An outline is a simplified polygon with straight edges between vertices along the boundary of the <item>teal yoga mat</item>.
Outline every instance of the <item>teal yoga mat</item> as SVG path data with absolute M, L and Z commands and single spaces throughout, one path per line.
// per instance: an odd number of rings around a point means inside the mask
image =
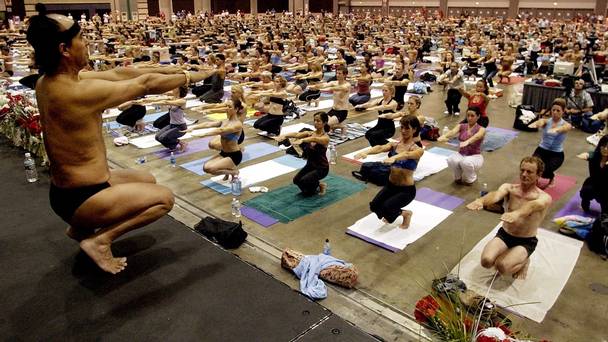
M 307 197 L 302 196 L 299 189 L 296 185 L 291 185 L 279 188 L 264 194 L 262 194 L 244 203 L 246 205 L 275 218 L 281 222 L 286 223 L 330 205 L 363 190 L 367 187 L 359 182 L 354 182 L 342 177 L 336 176 L 330 174 L 322 181 L 328 184 L 328 188 L 326 194 L 322 196 L 318 195 Z

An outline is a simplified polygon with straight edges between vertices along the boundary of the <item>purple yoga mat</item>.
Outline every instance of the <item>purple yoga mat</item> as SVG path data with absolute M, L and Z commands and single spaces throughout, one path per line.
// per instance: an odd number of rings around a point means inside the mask
M 266 228 L 280 221 L 255 209 L 247 206 L 242 206 L 241 211 L 242 215 L 259 224 Z
M 448 210 L 452 211 L 463 203 L 464 199 L 449 195 L 439 192 L 431 190 L 430 188 L 425 187 L 423 188 L 417 189 L 415 199 L 422 202 L 429 204 Z
M 492 131 L 506 135 L 517 136 L 519 132 L 514 130 L 496 127 L 490 126 L 492 127 L 488 127 L 487 130 Z
M 580 206 L 581 200 L 579 191 L 555 214 L 554 218 L 556 218 L 568 215 L 576 215 L 586 217 L 599 217 L 601 210 L 600 204 L 593 200 L 590 207 L 592 211 L 588 213 L 584 212 Z
M 179 153 L 175 153 L 176 157 L 180 157 L 188 155 L 194 153 L 204 151 L 209 149 L 208 145 L 212 138 L 213 137 L 206 137 L 198 139 L 187 142 L 187 148 L 185 152 Z M 171 151 L 165 148 L 154 153 L 157 157 L 168 160 L 170 157 Z

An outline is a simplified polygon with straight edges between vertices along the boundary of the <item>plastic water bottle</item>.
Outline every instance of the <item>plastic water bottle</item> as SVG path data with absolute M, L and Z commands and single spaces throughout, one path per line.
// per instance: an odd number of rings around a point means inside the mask
M 136 159 L 136 164 L 142 164 L 146 163 L 147 159 L 146 156 L 142 156 Z
M 329 239 L 326 239 L 324 243 L 323 252 L 324 255 L 330 255 L 331 253 L 331 248 L 330 244 Z
M 30 183 L 36 182 L 38 179 L 37 171 L 36 169 L 35 160 L 32 158 L 30 153 L 25 153 L 24 167 L 27 181 Z
M 480 191 L 480 197 L 482 197 L 486 195 L 487 193 L 488 195 L 488 184 L 483 182 L 482 187 Z
M 329 159 L 330 164 L 335 165 L 337 164 L 337 152 L 336 148 L 334 144 L 330 144 L 330 161 Z
M 444 136 L 448 134 L 449 132 L 449 130 L 448 126 L 444 126 L 442 130 L 441 136 Z
M 231 182 L 231 192 L 233 195 L 234 196 L 240 196 L 241 194 L 241 182 L 238 176 L 234 175 Z
M 239 217 L 241 217 L 241 205 L 239 200 L 235 197 L 232 200 L 231 206 L 231 210 L 232 216 Z
M 172 167 L 176 167 L 176 158 L 173 151 L 172 153 L 171 151 L 170 158 L 170 163 Z

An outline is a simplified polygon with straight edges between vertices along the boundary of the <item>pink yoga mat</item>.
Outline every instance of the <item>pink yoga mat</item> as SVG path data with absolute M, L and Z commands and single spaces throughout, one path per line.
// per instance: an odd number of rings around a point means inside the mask
M 556 174 L 555 177 L 554 185 L 543 190 L 551 196 L 554 202 L 558 200 L 565 194 L 574 187 L 576 183 L 576 179 L 575 177 Z M 548 182 L 545 180 L 539 181 L 539 185 L 544 185 Z

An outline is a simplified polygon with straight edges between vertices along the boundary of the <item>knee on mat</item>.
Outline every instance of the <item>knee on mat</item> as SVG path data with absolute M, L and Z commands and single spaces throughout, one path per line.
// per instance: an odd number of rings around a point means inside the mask
M 490 258 L 482 256 L 481 261 L 481 266 L 487 269 L 492 268 L 494 265 L 494 260 Z

